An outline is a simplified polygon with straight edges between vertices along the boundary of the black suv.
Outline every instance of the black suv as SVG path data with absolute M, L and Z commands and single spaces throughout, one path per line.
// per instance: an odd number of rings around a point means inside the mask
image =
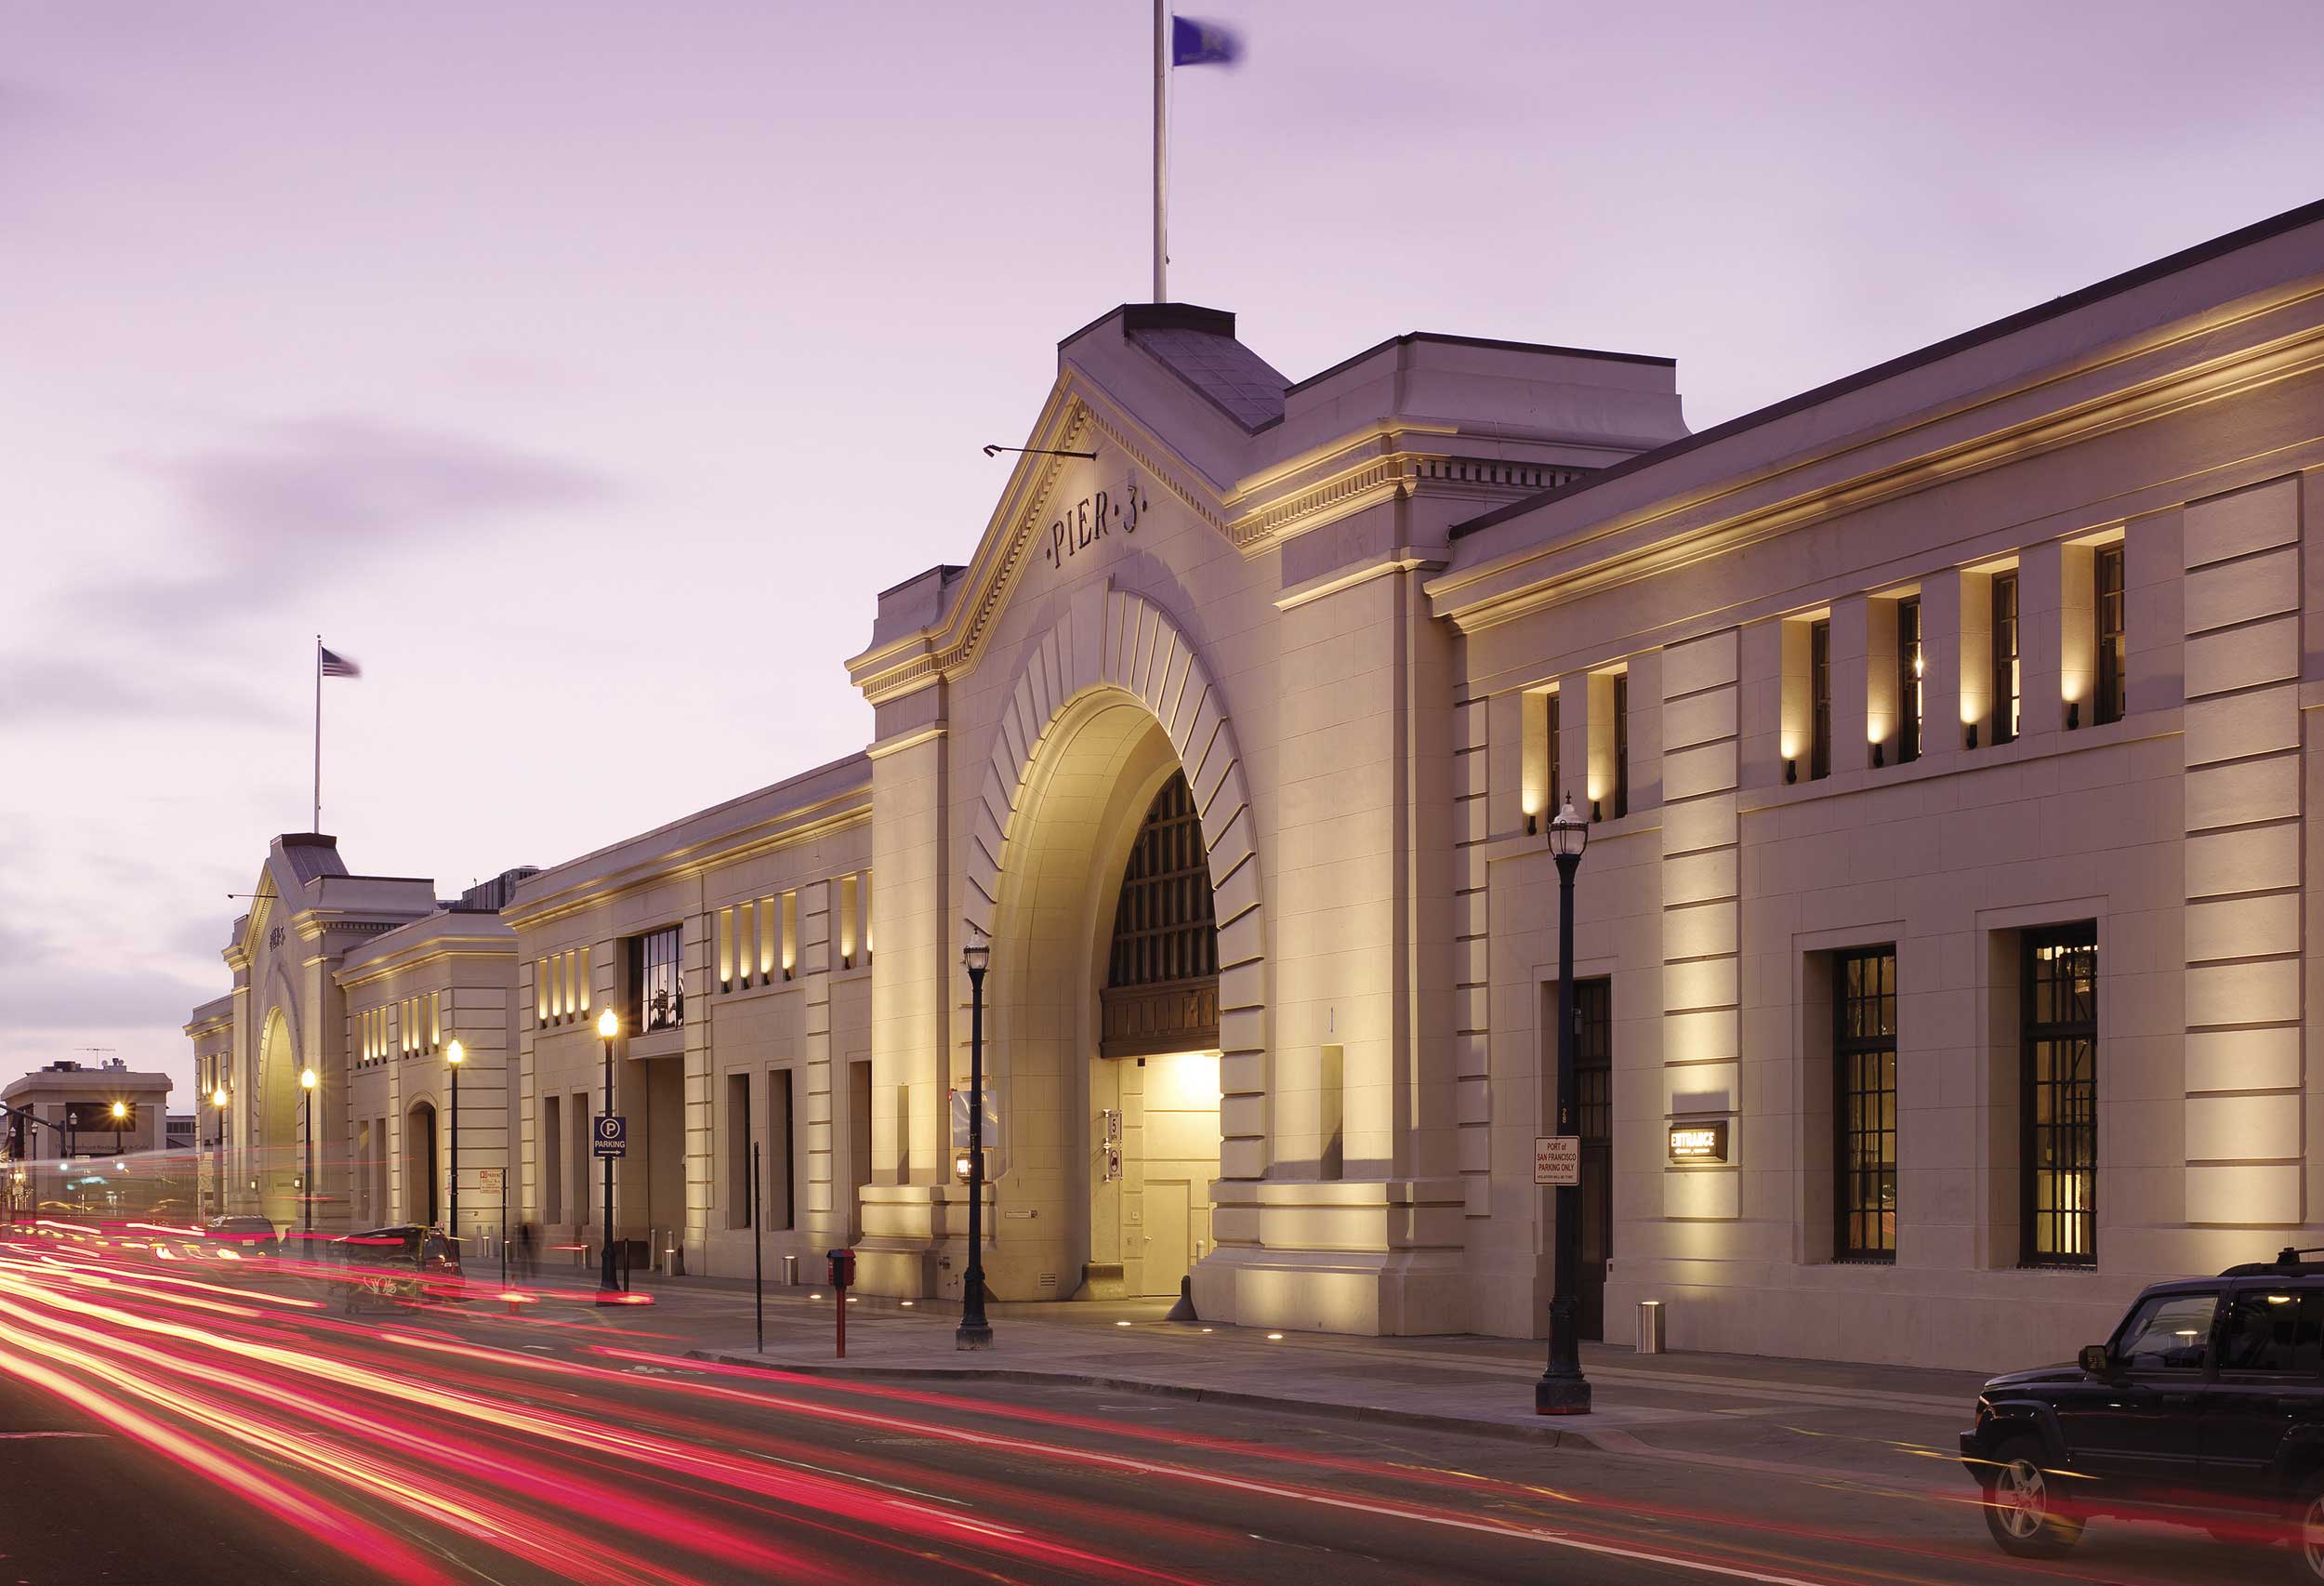
M 1986 1518 L 1996 1543 L 2017 1557 L 2053 1557 L 2073 1547 L 2093 1514 L 2109 1513 L 2198 1526 L 2226 1540 L 2291 1542 L 2299 1579 L 2324 1582 L 2324 1264 L 2301 1259 L 2314 1252 L 2285 1249 L 2275 1262 L 2236 1266 L 2216 1277 L 2154 1284 L 2141 1294 L 2106 1344 L 2084 1347 L 2077 1364 L 1995 1377 L 1977 1399 L 1975 1426 L 1960 1436 L 1963 1460 L 1984 1491 Z

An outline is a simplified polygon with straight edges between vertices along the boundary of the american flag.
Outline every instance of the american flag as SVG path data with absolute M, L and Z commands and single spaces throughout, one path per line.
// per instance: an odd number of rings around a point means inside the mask
M 358 679 L 363 675 L 357 663 L 319 645 L 321 675 L 324 677 Z

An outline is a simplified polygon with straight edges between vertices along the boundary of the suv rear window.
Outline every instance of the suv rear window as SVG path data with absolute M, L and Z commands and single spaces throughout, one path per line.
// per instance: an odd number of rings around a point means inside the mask
M 2315 1377 L 2324 1366 L 2324 1290 L 2257 1288 L 2239 1290 L 2233 1298 L 2223 1341 L 2220 1368 L 2224 1370 L 2294 1374 Z
M 2214 1291 L 2154 1295 L 2143 1300 L 2123 1329 L 2116 1355 L 2129 1370 L 2200 1370 L 2204 1367 L 2219 1295 Z

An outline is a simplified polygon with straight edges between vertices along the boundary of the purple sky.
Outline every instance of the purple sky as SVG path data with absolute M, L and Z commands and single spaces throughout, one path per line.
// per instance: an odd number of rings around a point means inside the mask
M 0 1077 L 96 1045 L 191 1082 L 184 1013 L 229 985 L 217 952 L 273 833 L 307 826 L 311 634 L 363 662 L 364 681 L 328 685 L 324 823 L 356 870 L 434 876 L 445 892 L 515 863 L 550 864 L 861 747 L 870 719 L 839 664 L 866 639 L 875 591 L 934 562 L 967 560 L 1004 474 L 977 446 L 1022 439 L 1053 375 L 1056 338 L 1147 287 L 1148 11 L 1143 3 L 310 4 L 0 0 L 0 433 L 7 437 L 8 577 L 0 581 Z M 1178 73 L 1172 296 L 1237 311 L 1246 340 L 1296 378 L 1394 333 L 1424 329 L 1672 354 L 1697 428 L 2318 196 L 2324 47 L 2302 5 L 1658 6 L 1221 0 L 1196 10 L 1245 32 L 1247 64 Z

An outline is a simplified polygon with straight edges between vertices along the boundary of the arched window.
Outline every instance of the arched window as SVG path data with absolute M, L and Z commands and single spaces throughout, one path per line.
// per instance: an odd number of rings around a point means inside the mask
M 1103 1051 L 1109 1057 L 1210 1048 L 1217 1043 L 1217 934 L 1206 846 L 1189 786 L 1182 772 L 1173 774 L 1155 797 L 1133 841 L 1120 884 L 1103 996 Z

